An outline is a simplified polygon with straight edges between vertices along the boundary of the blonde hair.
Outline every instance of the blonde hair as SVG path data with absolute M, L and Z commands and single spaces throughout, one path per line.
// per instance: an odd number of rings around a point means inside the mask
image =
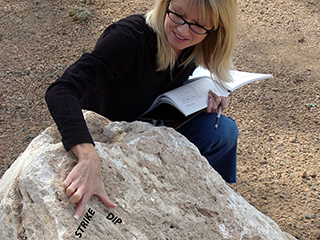
M 195 45 L 190 56 L 181 64 L 187 64 L 194 60 L 197 67 L 198 66 L 202 66 L 210 71 L 216 78 L 222 82 L 228 82 L 232 80 L 229 72 L 233 67 L 231 58 L 231 54 L 235 44 L 237 24 L 236 24 L 237 0 L 185 0 L 185 9 L 198 9 L 199 13 L 199 17 L 201 21 L 206 20 L 212 20 L 214 27 L 213 31 L 208 34 L 201 42 Z M 158 70 L 163 70 L 176 63 L 175 52 L 168 42 L 164 26 L 164 22 L 166 15 L 166 10 L 170 0 L 156 0 L 153 7 L 146 15 L 147 24 L 157 33 L 158 39 Z

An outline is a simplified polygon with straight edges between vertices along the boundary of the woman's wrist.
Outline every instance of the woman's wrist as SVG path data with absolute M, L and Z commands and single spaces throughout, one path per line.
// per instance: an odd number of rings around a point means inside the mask
M 79 160 L 90 159 L 90 156 L 92 156 L 93 152 L 97 152 L 96 151 L 92 143 L 80 143 L 82 144 L 78 144 L 72 147 L 71 148 L 71 149 L 74 154 L 78 159 Z

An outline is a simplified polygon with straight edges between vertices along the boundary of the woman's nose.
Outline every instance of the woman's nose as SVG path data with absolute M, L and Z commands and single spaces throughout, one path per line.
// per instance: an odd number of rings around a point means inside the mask
M 190 31 L 191 31 L 188 25 L 189 24 L 182 24 L 184 25 L 179 25 L 177 28 L 179 32 L 179 33 L 184 34 L 188 34 L 189 32 Z

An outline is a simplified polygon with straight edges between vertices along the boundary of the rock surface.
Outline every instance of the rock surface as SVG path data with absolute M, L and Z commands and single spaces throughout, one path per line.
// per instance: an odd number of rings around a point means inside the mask
M 94 196 L 90 200 L 83 216 L 77 221 L 72 218 L 76 205 L 69 203 L 61 184 L 76 162 L 76 158 L 70 153 L 66 153 L 60 141 L 60 134 L 54 125 L 50 127 L 32 141 L 24 153 L 17 159 L 3 176 L 0 182 L 1 203 L 0 208 L 1 220 L 0 225 L 1 239 L 142 239 L 281 239 L 295 239 L 290 235 L 281 231 L 274 221 L 258 211 L 230 188 L 199 153 L 196 147 L 175 131 L 168 128 L 157 128 L 145 123 L 112 122 L 92 112 L 86 112 L 85 116 L 101 159 L 102 173 L 109 198 L 118 205 L 115 209 L 106 208 L 98 197 Z

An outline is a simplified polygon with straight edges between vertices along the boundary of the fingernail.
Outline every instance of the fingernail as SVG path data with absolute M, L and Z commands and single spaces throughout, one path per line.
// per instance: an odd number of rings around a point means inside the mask
M 77 215 L 74 215 L 74 217 L 77 221 L 79 219 L 79 215 L 75 214 Z

